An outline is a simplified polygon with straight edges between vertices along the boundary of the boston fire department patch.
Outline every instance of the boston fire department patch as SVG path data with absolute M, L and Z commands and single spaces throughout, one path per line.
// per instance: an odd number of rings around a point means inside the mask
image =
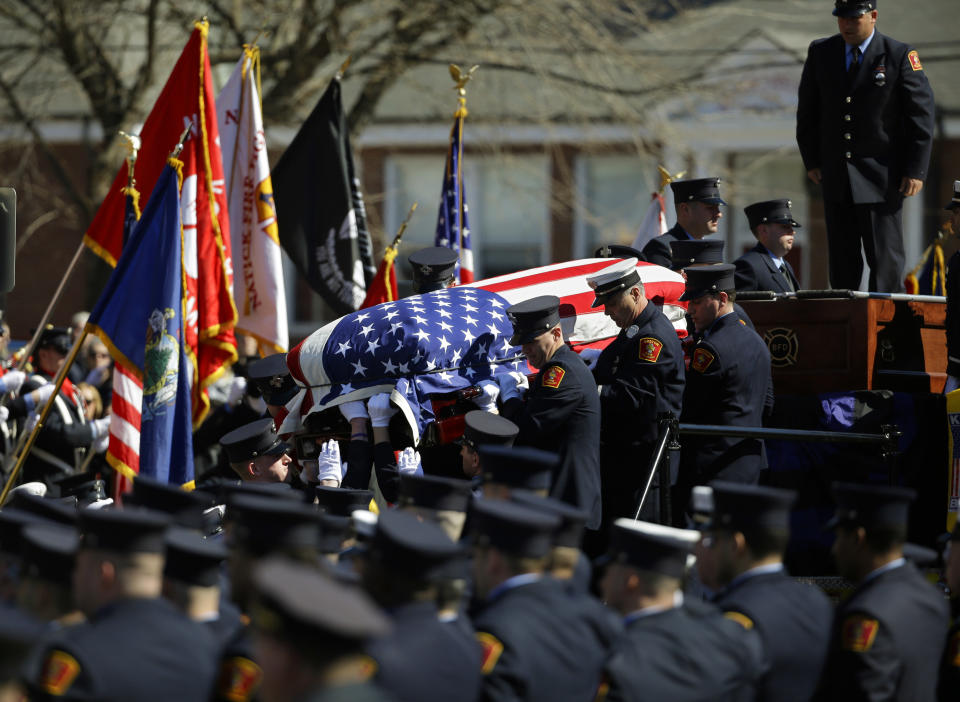
M 542 386 L 549 387 L 554 389 L 558 388 L 566 372 L 561 368 L 557 366 L 553 366 L 544 371 L 542 377 Z
M 844 650 L 860 653 L 871 649 L 879 629 L 879 624 L 878 620 L 859 615 L 853 615 L 845 619 L 842 626 L 842 646 Z
M 656 362 L 663 347 L 662 342 L 656 338 L 648 337 L 639 339 L 639 359 L 645 361 L 652 362 Z
M 703 348 L 698 348 L 694 350 L 691 362 L 691 369 L 701 373 L 705 372 L 715 359 L 715 356 L 709 351 Z
M 488 674 L 493 671 L 503 651 L 503 644 L 494 636 L 486 632 L 477 632 L 476 637 L 482 648 L 482 663 L 481 668 L 484 675 Z

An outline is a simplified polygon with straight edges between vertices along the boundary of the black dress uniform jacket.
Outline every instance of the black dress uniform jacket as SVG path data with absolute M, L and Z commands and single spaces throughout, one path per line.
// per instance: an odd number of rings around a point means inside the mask
M 960 617 L 956 617 L 948 632 L 946 644 L 941 663 L 938 687 L 938 702 L 952 702 L 956 700 L 960 689 Z
M 650 240 L 644 247 L 642 251 L 644 257 L 647 262 L 662 266 L 668 269 L 672 267 L 672 254 L 670 244 L 671 241 L 684 241 L 690 238 L 686 231 L 678 224 L 674 224 L 676 225 L 665 233 Z
M 559 348 L 532 380 L 525 401 L 512 400 L 504 406 L 504 415 L 518 425 L 519 432 L 514 444 L 534 447 L 559 454 L 562 462 L 552 480 L 551 496 L 580 507 L 590 515 L 586 527 L 594 530 L 600 525 L 601 509 L 599 455 L 600 431 L 600 403 L 593 375 L 579 355 L 565 345 Z
M 216 672 L 216 648 L 210 633 L 200 624 L 190 621 L 165 600 L 132 598 L 118 601 L 102 609 L 89 622 L 65 629 L 46 646 L 43 667 L 35 699 L 96 700 L 103 702 L 171 702 L 207 702 L 213 689 Z
M 218 672 L 215 687 L 211 698 L 213 702 L 248 702 L 256 699 L 262 682 L 262 671 L 259 666 L 253 659 L 252 645 L 245 617 L 236 606 L 225 600 L 220 601 L 220 616 L 215 620 L 204 623 L 213 636 L 218 652 Z
M 492 702 L 536 701 L 551 702 L 580 702 L 593 699 L 600 681 L 603 663 L 611 646 L 623 630 L 616 618 L 591 597 L 572 595 L 563 583 L 545 577 L 533 582 L 509 588 L 484 605 L 474 618 L 478 638 L 484 647 L 482 700 Z
M 799 283 L 790 264 L 784 259 L 785 274 L 778 269 L 765 247 L 759 243 L 755 247 L 736 260 L 735 286 L 737 291 L 771 291 L 781 293 L 791 292 L 800 289 Z M 788 285 L 788 279 L 792 286 Z
M 24 464 L 24 481 L 47 481 L 70 474 L 77 465 L 76 450 L 90 447 L 93 442 L 93 426 L 87 423 L 82 411 L 82 400 L 70 384 L 60 391 L 32 450 Z M 10 404 L 10 417 L 26 417 L 28 413 L 24 396 L 41 387 L 44 378 L 52 383 L 53 377 L 38 374 L 25 380 L 19 397 Z M 38 412 L 42 410 L 42 405 L 33 409 Z
M 762 682 L 759 700 L 785 702 L 805 702 L 810 700 L 816 689 L 827 656 L 834 608 L 829 599 L 819 588 L 798 582 L 782 571 L 771 573 L 747 574 L 717 595 L 715 603 L 736 621 L 756 630 L 762 639 L 769 669 Z
M 432 699 L 474 701 L 479 694 L 481 678 L 481 648 L 475 639 L 471 640 L 438 619 L 437 608 L 433 602 L 417 602 L 403 605 L 387 611 L 393 623 L 392 632 L 370 644 L 368 652 L 377 664 L 376 683 L 392 697 L 402 702 L 419 702 Z
M 912 564 L 905 563 L 862 583 L 836 611 L 828 660 L 820 688 L 819 700 L 894 700 L 903 702 L 935 699 L 938 671 L 948 626 L 948 606 L 942 595 L 922 577 Z
M 621 330 L 618 335 L 601 353 L 593 372 L 597 384 L 602 386 L 600 397 L 601 413 L 601 466 L 604 518 L 605 522 L 625 515 L 636 506 L 633 493 L 645 483 L 647 467 L 657 442 L 657 413 L 671 412 L 679 418 L 681 409 L 685 375 L 683 350 L 675 329 L 656 305 L 649 303 L 627 329 Z
M 684 394 L 682 422 L 687 423 L 735 426 L 760 427 L 764 417 L 773 407 L 773 390 L 768 349 L 757 333 L 748 328 L 732 313 L 719 318 L 692 349 Z M 688 487 L 717 479 L 746 483 L 755 483 L 766 464 L 762 440 L 730 437 L 705 437 L 689 436 L 682 438 L 681 467 L 681 482 Z
M 862 59 L 856 78 L 851 87 L 844 69 L 846 45 L 840 34 L 811 43 L 799 86 L 797 120 L 797 140 L 806 170 L 821 168 L 824 198 L 844 202 L 848 182 L 853 203 L 877 203 L 895 199 L 903 177 L 926 180 L 934 127 L 934 100 L 931 88 L 916 53 L 906 45 L 876 31 Z
M 689 599 L 681 606 L 644 616 L 627 624 L 626 632 L 616 644 L 605 666 L 603 681 L 596 699 L 617 702 L 655 700 L 669 702 L 721 702 L 754 700 L 759 681 L 765 670 L 763 647 L 759 635 L 724 617 L 713 605 Z

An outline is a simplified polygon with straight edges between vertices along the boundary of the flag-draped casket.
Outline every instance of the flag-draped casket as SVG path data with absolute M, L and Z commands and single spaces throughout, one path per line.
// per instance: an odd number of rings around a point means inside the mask
M 604 346 L 620 331 L 601 308 L 590 308 L 594 296 L 585 278 L 613 263 L 616 259 L 586 259 L 542 267 L 377 305 L 346 315 L 314 332 L 288 354 L 288 367 L 301 389 L 288 405 L 280 432 L 296 432 L 310 414 L 387 391 L 406 417 L 416 442 L 434 417 L 431 396 L 466 388 L 507 372 L 530 372 L 519 348 L 508 343 L 513 331 L 505 309 L 513 304 L 540 295 L 555 295 L 561 299 L 561 324 L 565 338 L 575 348 Z M 661 306 L 683 336 L 683 306 L 678 300 L 684 289 L 682 276 L 659 266 L 639 262 L 638 266 L 648 299 Z

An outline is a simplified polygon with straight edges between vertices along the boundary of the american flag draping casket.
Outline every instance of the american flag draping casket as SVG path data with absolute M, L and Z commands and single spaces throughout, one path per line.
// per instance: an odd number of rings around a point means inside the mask
M 590 308 L 594 296 L 585 277 L 614 263 L 616 259 L 584 259 L 537 268 L 374 306 L 346 315 L 314 332 L 288 354 L 287 365 L 301 389 L 286 407 L 287 413 L 280 427 L 281 434 L 299 431 L 310 414 L 387 391 L 408 423 L 416 443 L 434 418 L 431 396 L 463 389 L 505 373 L 529 370 L 519 347 L 511 346 L 512 326 L 504 310 L 512 304 L 540 295 L 555 295 L 561 299 L 561 324 L 565 338 L 575 348 L 604 346 L 620 331 L 600 308 Z M 685 285 L 680 275 L 654 264 L 638 263 L 647 298 L 661 306 L 682 337 L 687 332 L 683 320 L 684 306 L 678 301 Z

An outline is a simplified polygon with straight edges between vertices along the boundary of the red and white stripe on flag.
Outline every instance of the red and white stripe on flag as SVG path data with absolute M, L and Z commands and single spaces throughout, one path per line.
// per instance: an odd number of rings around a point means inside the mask
M 566 340 L 574 347 L 604 347 L 620 332 L 615 323 L 603 313 L 603 307 L 592 308 L 594 293 L 587 283 L 587 277 L 621 259 L 596 258 L 577 260 L 525 270 L 475 282 L 470 285 L 499 294 L 512 304 L 543 295 L 554 295 L 560 298 L 561 326 Z M 680 338 L 687 336 L 685 317 L 686 304 L 679 301 L 686 285 L 680 274 L 660 266 L 639 261 L 637 265 L 647 299 L 663 308 L 664 313 L 674 326 Z
M 139 472 L 141 413 L 143 390 L 142 381 L 127 370 L 121 363 L 114 366 L 110 435 L 107 456 L 108 463 L 128 478 Z

